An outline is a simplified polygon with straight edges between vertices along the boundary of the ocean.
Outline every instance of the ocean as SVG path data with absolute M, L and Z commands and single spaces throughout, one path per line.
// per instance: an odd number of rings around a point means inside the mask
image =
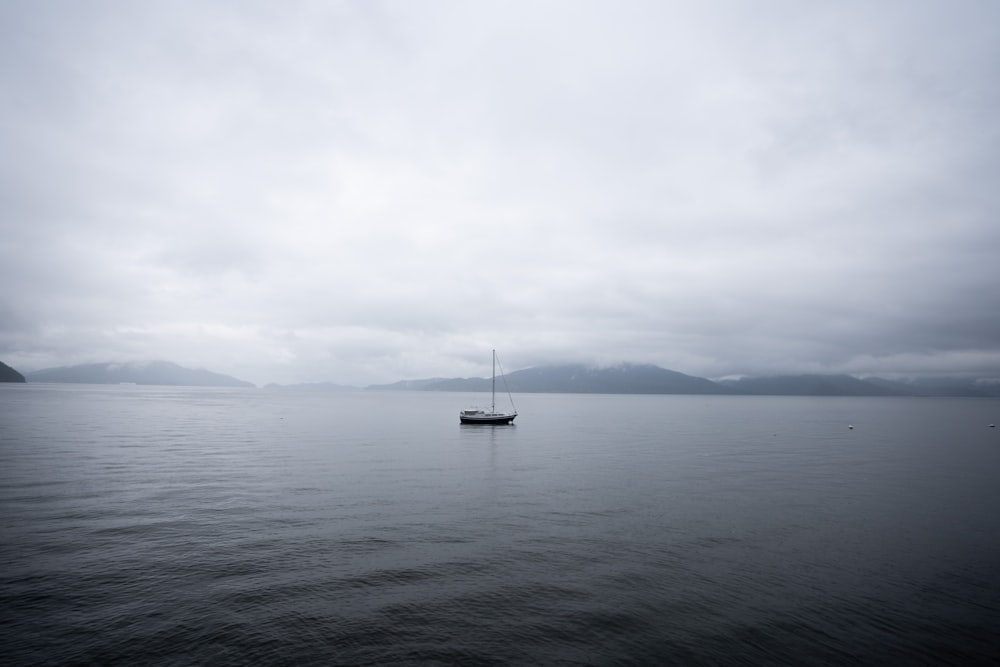
M 355 392 L 32 384 L 0 386 L 0 652 L 6 665 L 387 665 L 662 665 L 995 664 L 1000 660 L 1000 429 L 1000 400 L 962 398 L 843 398 L 530 394 L 514 396 L 520 415 L 511 426 L 461 426 L 456 413 L 480 396 L 437 392 Z

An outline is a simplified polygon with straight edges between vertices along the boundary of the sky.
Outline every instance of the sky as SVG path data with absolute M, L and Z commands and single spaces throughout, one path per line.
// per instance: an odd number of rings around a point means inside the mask
M 1000 378 L 1000 9 L 994 0 L 924 1 L 449 1 L 6 0 L 0 3 L 0 359 L 22 372 L 77 363 L 162 359 L 263 384 L 328 381 L 359 385 L 411 378 L 488 376 L 494 347 L 506 371 L 553 363 L 647 363 L 703 377 L 789 373 L 845 373 L 896 378 L 931 375 Z

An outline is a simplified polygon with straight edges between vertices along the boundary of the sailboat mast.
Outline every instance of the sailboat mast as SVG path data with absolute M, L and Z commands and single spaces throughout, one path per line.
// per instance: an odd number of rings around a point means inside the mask
M 495 379 L 496 363 L 496 359 L 495 348 L 492 352 L 493 358 L 492 385 L 491 386 L 491 412 L 495 414 Z

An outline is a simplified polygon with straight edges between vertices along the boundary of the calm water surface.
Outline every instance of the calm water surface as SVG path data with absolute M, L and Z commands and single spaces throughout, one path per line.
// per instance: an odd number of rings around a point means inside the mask
M 514 426 L 460 426 L 456 417 L 471 395 L 435 393 L 320 392 L 30 384 L 0 386 L 0 646 L 6 664 L 184 665 L 189 664 L 839 664 L 973 664 L 1000 661 L 1000 429 L 1000 400 L 956 399 L 527 395 L 516 397 L 520 414 Z

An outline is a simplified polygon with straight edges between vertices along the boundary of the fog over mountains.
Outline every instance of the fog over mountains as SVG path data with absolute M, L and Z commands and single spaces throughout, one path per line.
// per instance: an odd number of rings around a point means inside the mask
M 577 364 L 540 366 L 519 370 L 497 378 L 497 392 L 533 393 L 678 394 L 717 395 L 864 396 L 941 396 L 1000 397 L 1000 381 L 956 378 L 931 378 L 897 381 L 880 378 L 859 378 L 847 375 L 802 374 L 749 377 L 713 381 L 648 364 L 622 364 L 600 367 Z M 230 376 L 201 369 L 188 369 L 167 361 L 96 363 L 46 369 L 22 374 L 0 362 L 0 378 L 8 382 L 114 384 L 222 387 L 255 387 L 250 383 Z M 437 377 L 358 387 L 328 382 L 285 385 L 269 384 L 264 389 L 345 391 L 356 390 L 489 392 L 491 378 L 445 378 Z

